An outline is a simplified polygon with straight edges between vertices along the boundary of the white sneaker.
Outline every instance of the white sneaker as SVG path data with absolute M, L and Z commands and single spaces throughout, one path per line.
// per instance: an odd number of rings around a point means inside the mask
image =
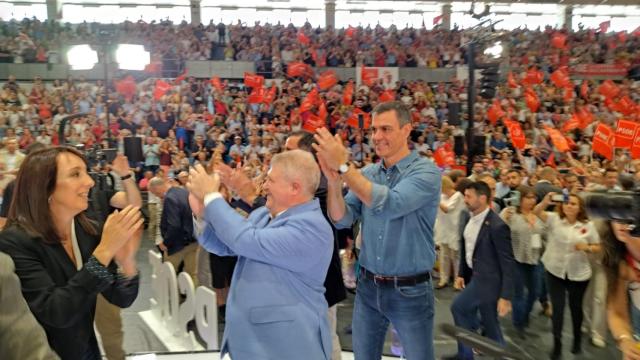
M 606 347 L 606 343 L 604 339 L 602 337 L 595 335 L 594 335 L 591 340 L 593 345 L 599 348 L 604 348 Z

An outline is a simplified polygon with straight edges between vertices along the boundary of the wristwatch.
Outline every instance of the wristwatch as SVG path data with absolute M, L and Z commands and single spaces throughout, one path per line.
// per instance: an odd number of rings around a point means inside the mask
M 347 162 L 339 166 L 338 171 L 341 175 L 344 175 L 347 171 L 348 173 L 351 164 L 347 160 Z
M 132 177 L 132 174 L 130 173 L 124 176 L 122 176 L 119 178 L 123 181 L 128 179 Z

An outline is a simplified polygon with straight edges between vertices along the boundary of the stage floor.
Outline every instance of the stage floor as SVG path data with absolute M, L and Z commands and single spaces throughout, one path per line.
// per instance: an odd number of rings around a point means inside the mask
M 135 303 L 129 308 L 122 311 L 125 336 L 125 351 L 130 354 L 155 352 L 159 355 L 146 357 L 137 356 L 128 358 L 139 360 L 166 359 L 218 359 L 216 355 L 211 353 L 197 354 L 178 354 L 174 356 L 159 354 L 167 350 L 162 343 L 144 323 L 137 313 L 149 309 L 149 298 L 151 294 L 150 279 L 151 270 L 147 258 L 147 251 L 152 248 L 152 242 L 146 237 L 138 254 L 139 267 L 141 272 L 141 282 L 140 293 Z M 531 359 L 540 359 L 547 358 L 552 346 L 551 323 L 550 319 L 538 314 L 540 309 L 537 303 L 532 316 L 525 340 L 516 338 L 510 315 L 501 320 L 506 342 L 515 350 L 518 350 Z M 452 300 L 456 293 L 450 288 L 435 291 L 436 300 L 434 337 L 436 358 L 456 352 L 456 343 L 441 332 L 437 325 L 443 323 L 453 323 L 449 308 Z M 608 346 L 602 350 L 591 345 L 586 334 L 584 338 L 583 353 L 579 355 L 573 355 L 569 352 L 572 341 L 570 316 L 567 309 L 562 343 L 566 344 L 563 358 L 584 360 L 619 359 L 621 355 L 611 338 L 607 338 Z M 350 325 L 353 307 L 353 295 L 349 294 L 349 298 L 338 305 L 338 331 L 342 348 L 345 352 L 342 359 L 352 359 L 351 346 L 351 335 L 344 331 Z M 384 348 L 385 354 L 391 356 L 390 348 L 391 342 L 389 335 Z M 221 338 L 224 325 L 220 325 L 220 336 Z

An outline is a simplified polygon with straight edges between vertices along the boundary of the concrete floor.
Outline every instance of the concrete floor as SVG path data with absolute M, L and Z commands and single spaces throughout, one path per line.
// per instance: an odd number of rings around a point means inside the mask
M 150 274 L 151 270 L 146 257 L 147 252 L 152 246 L 151 241 L 144 241 L 138 255 L 141 274 L 141 282 L 140 293 L 137 300 L 130 308 L 123 310 L 122 315 L 125 334 L 125 351 L 131 354 L 138 353 L 163 352 L 167 350 L 148 328 L 138 315 L 138 312 L 149 309 L 149 298 L 151 294 Z M 551 323 L 550 319 L 538 314 L 540 308 L 535 306 L 525 341 L 516 337 L 510 321 L 510 315 L 502 320 L 503 330 L 508 346 L 515 351 L 519 351 L 531 359 L 547 359 L 552 346 Z M 443 334 L 437 325 L 444 323 L 453 323 L 449 308 L 455 293 L 450 287 L 442 290 L 436 290 L 435 328 L 434 335 L 436 358 L 456 352 L 456 342 Z M 564 335 L 564 341 L 565 346 L 564 359 L 598 360 L 607 359 L 620 359 L 621 355 L 615 346 L 613 340 L 609 337 L 607 348 L 601 349 L 592 346 L 585 335 L 583 353 L 575 356 L 568 351 L 572 341 L 570 321 L 567 308 Z M 351 335 L 343 331 L 351 322 L 354 295 L 349 294 L 348 299 L 341 303 L 338 308 L 338 332 L 343 350 L 351 351 Z M 385 354 L 391 355 L 390 349 L 391 341 L 388 335 L 385 345 Z M 221 337 L 224 325 L 220 324 L 220 335 Z

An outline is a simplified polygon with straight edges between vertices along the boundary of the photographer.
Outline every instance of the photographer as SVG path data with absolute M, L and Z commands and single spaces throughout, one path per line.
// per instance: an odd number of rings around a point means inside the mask
M 562 194 L 558 195 L 560 199 L 555 198 L 555 192 L 548 192 L 541 201 L 532 211 L 546 224 L 548 233 L 547 240 L 547 246 L 542 258 L 542 262 L 546 271 L 547 285 L 553 308 L 552 320 L 553 326 L 554 346 L 551 355 L 551 359 L 560 359 L 562 352 L 562 333 L 566 295 L 568 291 L 569 304 L 573 326 L 573 346 L 571 351 L 574 355 L 581 353 L 581 328 L 583 320 L 583 312 L 582 307 L 584 295 L 591 277 L 592 271 L 587 253 L 600 252 L 599 236 L 592 222 L 588 220 L 583 200 L 573 193 L 564 200 Z M 556 206 L 557 213 L 545 211 L 554 201 L 560 203 Z
M 640 237 L 630 235 L 630 228 L 628 224 L 612 221 L 608 221 L 599 224 L 604 253 L 602 262 L 606 270 L 609 286 L 607 306 L 607 316 L 610 330 L 622 353 L 625 360 L 640 360 L 640 344 L 637 339 L 640 334 L 640 260 Z
M 109 216 L 103 226 L 98 225 L 86 216 L 85 211 L 88 207 L 89 190 L 94 186 L 94 182 L 87 172 L 87 164 L 82 154 L 73 148 L 63 147 L 54 147 L 36 151 L 25 158 L 17 177 L 14 197 L 8 216 L 7 227 L 0 235 L 0 250 L 11 256 L 16 266 L 16 272 L 22 283 L 22 293 L 35 317 L 45 330 L 50 346 L 64 359 L 101 359 L 93 327 L 96 298 L 99 292 L 111 303 L 120 307 L 129 307 L 137 297 L 139 281 L 135 258 L 141 236 L 143 219 L 137 207 L 130 206 Z
M 538 291 L 536 285 L 536 268 L 540 258 L 542 244 L 541 238 L 545 230 L 543 222 L 532 213 L 536 203 L 536 193 L 532 187 L 521 185 L 516 190 L 512 189 L 509 194 L 519 194 L 509 199 L 505 198 L 505 208 L 500 215 L 510 228 L 511 232 L 512 246 L 516 264 L 515 285 L 513 303 L 513 324 L 521 338 L 524 338 L 524 329 L 529 323 L 529 315 L 535 302 Z

